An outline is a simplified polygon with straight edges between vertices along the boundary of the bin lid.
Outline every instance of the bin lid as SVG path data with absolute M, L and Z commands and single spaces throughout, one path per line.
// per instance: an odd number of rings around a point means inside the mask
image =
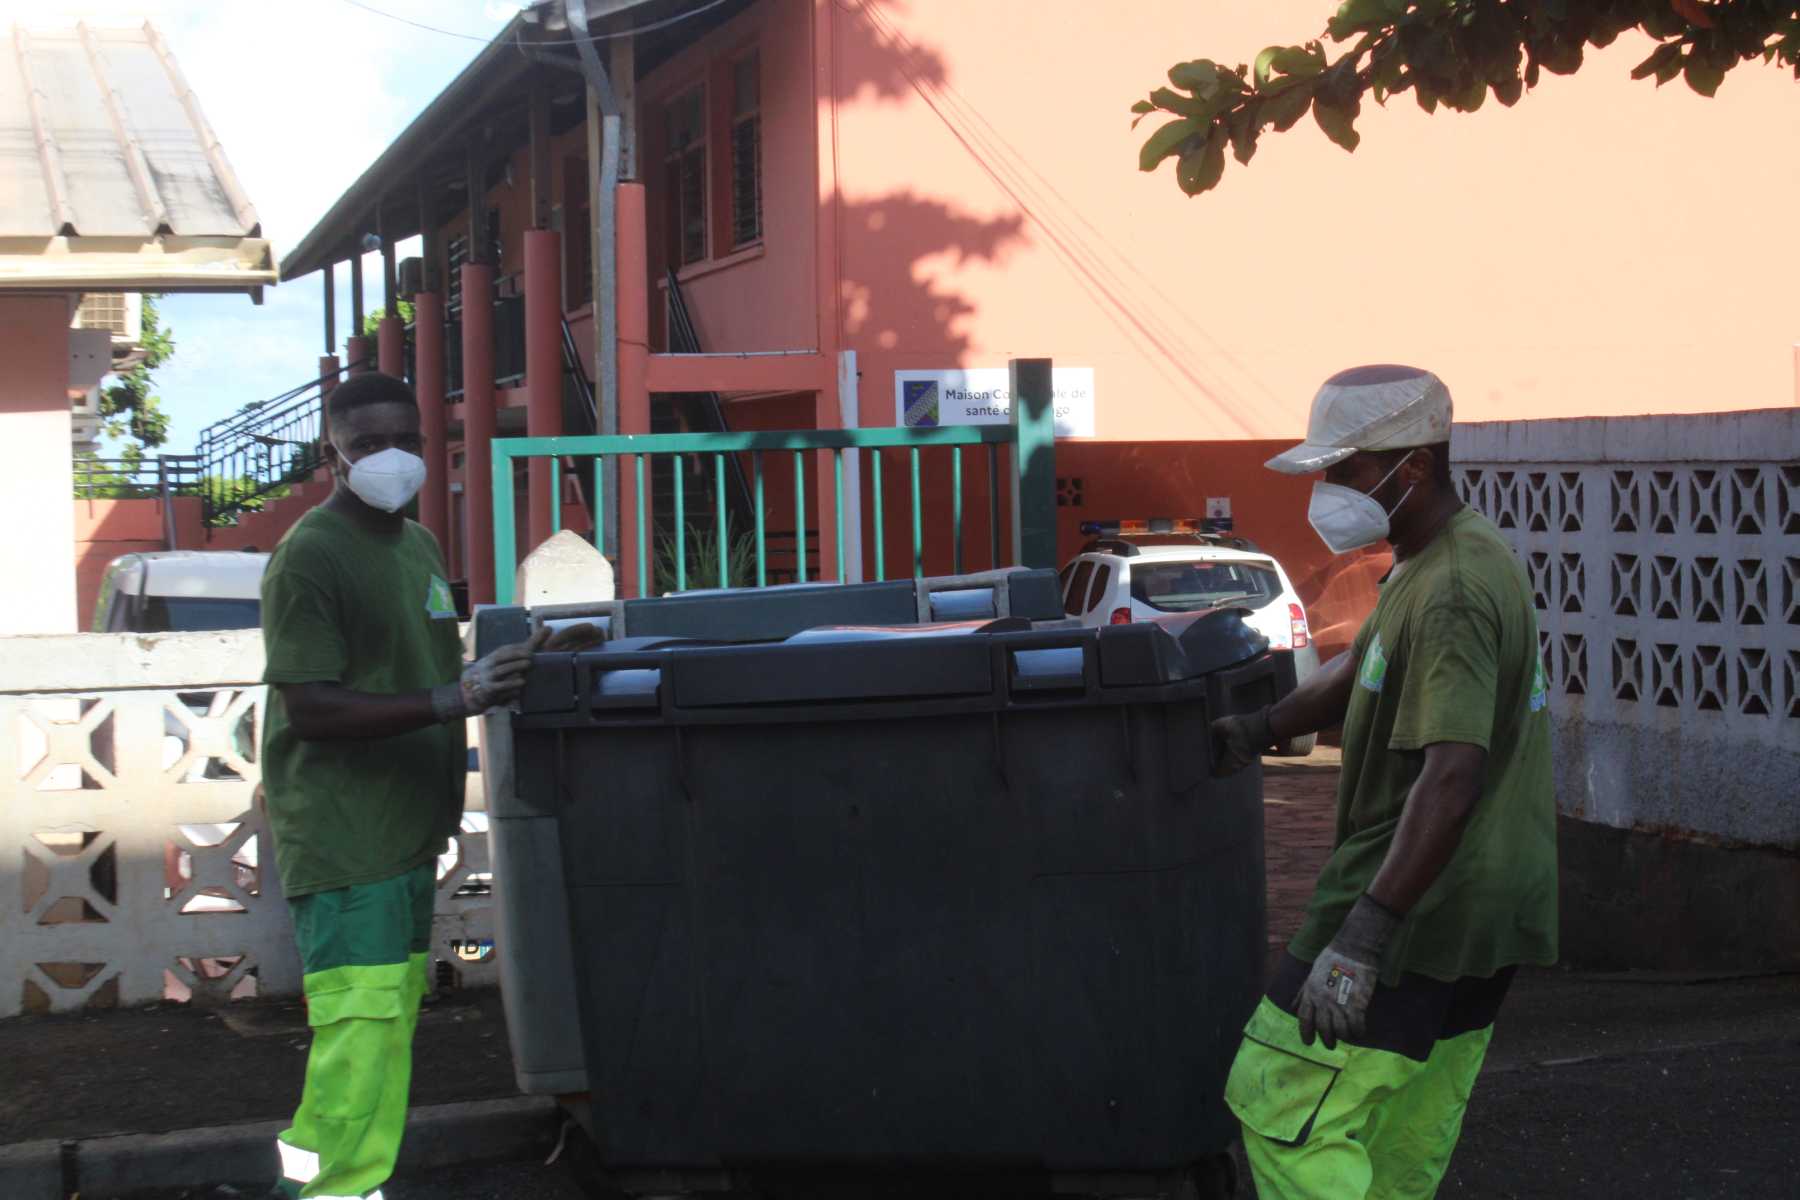
M 520 706 L 521 714 L 587 714 L 597 719 L 624 709 L 639 719 L 657 713 L 663 722 L 730 719 L 729 713 L 838 706 L 926 704 L 984 710 L 1050 702 L 1099 704 L 1133 701 L 1156 689 L 1179 689 L 1190 682 L 1266 654 L 1269 642 L 1245 622 L 1246 609 L 1217 609 L 1164 616 L 1131 625 L 1044 630 L 1016 620 L 880 627 L 833 626 L 803 631 L 781 642 L 731 645 L 696 640 L 633 638 L 576 654 L 540 654 Z

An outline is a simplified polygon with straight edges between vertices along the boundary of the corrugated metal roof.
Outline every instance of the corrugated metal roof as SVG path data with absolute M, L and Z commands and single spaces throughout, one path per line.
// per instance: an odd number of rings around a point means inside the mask
M 239 289 L 274 282 L 274 264 L 254 210 L 160 34 L 148 24 L 138 29 L 12 30 L 0 47 L 0 240 L 0 286 L 46 285 L 40 271 L 27 266 L 31 239 L 42 239 L 39 266 L 55 277 L 72 274 L 96 288 L 110 271 L 124 287 L 154 275 L 165 288 Z M 109 239 L 102 257 L 85 256 L 101 250 L 91 239 Z

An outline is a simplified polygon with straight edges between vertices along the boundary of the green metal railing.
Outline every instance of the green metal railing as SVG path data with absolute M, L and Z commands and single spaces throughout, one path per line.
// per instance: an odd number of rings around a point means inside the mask
M 792 456 L 796 575 L 799 582 L 808 581 L 808 456 L 818 452 L 830 452 L 829 478 L 814 481 L 820 490 L 820 535 L 825 535 L 825 499 L 831 498 L 830 527 L 835 533 L 837 582 L 849 580 L 845 514 L 847 457 L 867 462 L 875 579 L 886 577 L 885 514 L 889 499 L 884 482 L 884 452 L 903 451 L 910 509 L 912 575 L 923 575 L 925 534 L 921 455 L 935 451 L 949 455 L 954 572 L 963 573 L 965 551 L 964 450 L 985 448 L 990 562 L 998 566 L 1002 558 L 1001 492 L 1021 497 L 1011 518 L 1031 528 L 1053 527 L 1054 492 L 1044 455 L 1028 451 L 1047 448 L 1047 438 L 1024 436 L 1013 426 L 944 427 L 497 439 L 492 443 L 497 603 L 514 603 L 515 523 L 514 462 L 548 458 L 552 467 L 552 529 L 562 528 L 561 477 L 565 460 L 592 460 L 580 469 L 591 471 L 594 529 L 605 529 L 604 496 L 601 486 L 604 459 L 617 458 L 619 489 L 634 488 L 635 530 L 620 529 L 621 540 L 635 537 L 636 595 L 651 595 L 653 542 L 645 460 L 661 456 L 674 459 L 672 544 L 675 589 L 688 588 L 686 460 L 693 456 L 711 459 L 717 542 L 716 585 L 731 586 L 732 541 L 727 528 L 727 475 L 732 455 L 748 455 L 752 498 L 755 584 L 766 587 L 769 577 L 769 529 L 764 464 L 767 456 Z M 1036 485 L 1020 493 L 1017 474 L 1027 469 Z M 1016 527 L 1005 550 L 1019 546 Z M 1002 474 L 1001 446 L 1010 447 Z

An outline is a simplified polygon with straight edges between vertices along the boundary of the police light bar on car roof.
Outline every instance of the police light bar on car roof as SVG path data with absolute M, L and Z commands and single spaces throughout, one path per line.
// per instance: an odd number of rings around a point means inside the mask
M 1228 517 L 1178 518 L 1159 517 L 1147 519 L 1086 521 L 1081 524 L 1079 532 L 1089 536 L 1110 537 L 1155 534 L 1186 534 L 1201 535 L 1229 533 L 1233 528 L 1233 519 Z

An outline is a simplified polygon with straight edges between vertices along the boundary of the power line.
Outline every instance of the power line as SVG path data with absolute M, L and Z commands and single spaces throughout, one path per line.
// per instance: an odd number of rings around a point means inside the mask
M 465 40 L 488 43 L 492 38 L 486 36 L 467 34 L 422 23 L 403 16 L 376 8 L 359 0 L 343 0 L 343 2 L 357 9 L 401 23 L 417 29 Z
M 577 44 L 581 42 L 598 43 L 657 31 L 701 15 L 728 2 L 728 0 L 712 0 L 700 7 L 679 13 L 665 19 L 632 28 L 584 37 L 569 37 L 543 40 L 537 44 L 549 46 Z M 360 0 L 342 0 L 346 4 L 363 11 L 392 20 L 417 29 L 469 41 L 488 43 L 496 39 L 492 36 L 469 34 L 422 23 L 400 15 L 377 8 Z

